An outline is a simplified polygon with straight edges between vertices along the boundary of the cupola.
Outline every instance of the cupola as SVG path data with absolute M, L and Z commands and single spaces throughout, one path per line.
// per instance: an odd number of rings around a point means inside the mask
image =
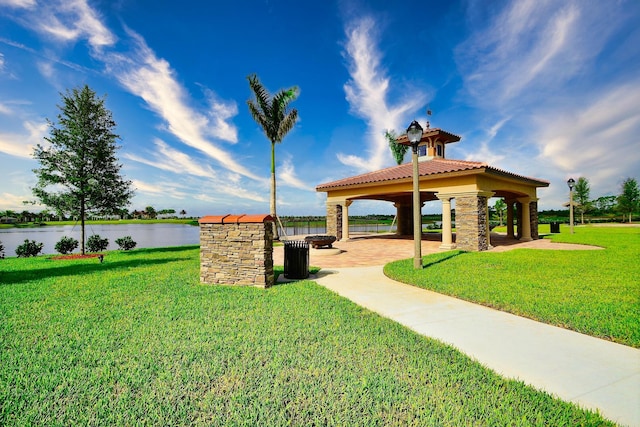
M 428 121 L 423 132 L 421 139 L 418 145 L 418 151 L 419 161 L 430 160 L 434 158 L 445 158 L 445 150 L 446 144 L 457 142 L 462 138 L 458 136 L 438 128 L 431 128 Z M 400 136 L 397 140 L 398 144 L 411 145 L 406 134 Z

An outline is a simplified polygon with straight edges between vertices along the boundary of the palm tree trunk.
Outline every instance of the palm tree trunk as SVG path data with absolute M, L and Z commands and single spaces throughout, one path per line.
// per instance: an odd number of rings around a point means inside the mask
M 271 185 L 270 208 L 270 214 L 274 220 L 274 240 L 279 240 L 278 225 L 276 207 L 276 186 L 275 163 L 275 143 L 271 142 Z

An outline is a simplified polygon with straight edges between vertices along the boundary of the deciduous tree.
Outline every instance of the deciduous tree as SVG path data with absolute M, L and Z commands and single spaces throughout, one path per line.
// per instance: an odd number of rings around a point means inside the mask
M 116 156 L 118 134 L 114 133 L 116 125 L 109 110 L 105 106 L 104 99 L 98 98 L 95 92 L 86 85 L 81 88 L 76 88 L 61 95 L 62 101 L 56 123 L 48 119 L 50 136 L 44 138 L 49 144 L 36 146 L 33 156 L 41 166 L 34 171 L 38 180 L 33 190 L 33 195 L 43 204 L 55 209 L 60 214 L 67 214 L 81 218 L 81 252 L 85 254 L 85 219 L 88 213 L 105 215 L 117 213 L 122 207 L 128 205 L 133 193 L 131 182 L 124 179 L 120 173 L 121 165 Z
M 573 199 L 575 203 L 575 206 L 581 216 L 581 224 L 584 224 L 584 213 L 590 210 L 591 203 L 589 197 L 590 199 L 590 188 L 589 183 L 587 178 L 583 177 L 579 177 L 578 181 L 577 181 L 573 191 Z
M 618 208 L 624 215 L 628 214 L 629 222 L 630 224 L 632 220 L 632 214 L 638 212 L 640 209 L 640 189 L 635 178 L 628 178 L 622 183 L 621 194 L 617 197 L 618 204 Z

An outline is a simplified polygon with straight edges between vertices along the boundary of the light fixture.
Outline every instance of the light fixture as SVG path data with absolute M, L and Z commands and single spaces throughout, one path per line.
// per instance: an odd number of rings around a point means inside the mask
M 570 191 L 569 196 L 569 204 L 570 216 L 569 220 L 570 224 L 570 234 L 574 234 L 573 201 L 573 189 L 575 186 L 575 180 L 571 177 L 567 182 Z
M 407 137 L 412 147 L 413 182 L 413 208 L 414 242 L 414 269 L 422 269 L 421 243 L 422 237 L 422 229 L 421 206 L 419 184 L 418 146 L 422 138 L 423 133 L 423 129 L 418 122 L 414 119 L 407 129 Z

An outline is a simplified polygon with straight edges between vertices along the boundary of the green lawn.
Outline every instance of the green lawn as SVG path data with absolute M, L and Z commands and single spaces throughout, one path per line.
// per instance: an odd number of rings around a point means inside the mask
M 286 425 L 441 426 L 610 425 L 598 416 L 514 381 L 503 379 L 449 347 L 426 338 L 362 308 L 307 280 L 268 289 L 199 285 L 198 247 L 108 252 L 103 265 L 94 260 L 8 259 L 0 261 L 0 426 L 50 425 L 200 425 L 275 426 Z
M 452 251 L 425 256 L 422 270 L 413 270 L 411 259 L 395 262 L 385 266 L 385 274 L 394 279 L 552 324 L 640 348 L 640 228 L 584 226 L 575 228 L 575 235 L 568 234 L 568 227 L 562 227 L 561 234 L 550 236 L 554 241 L 595 245 L 607 248 L 595 251 L 565 251 L 520 249 L 501 253 Z

